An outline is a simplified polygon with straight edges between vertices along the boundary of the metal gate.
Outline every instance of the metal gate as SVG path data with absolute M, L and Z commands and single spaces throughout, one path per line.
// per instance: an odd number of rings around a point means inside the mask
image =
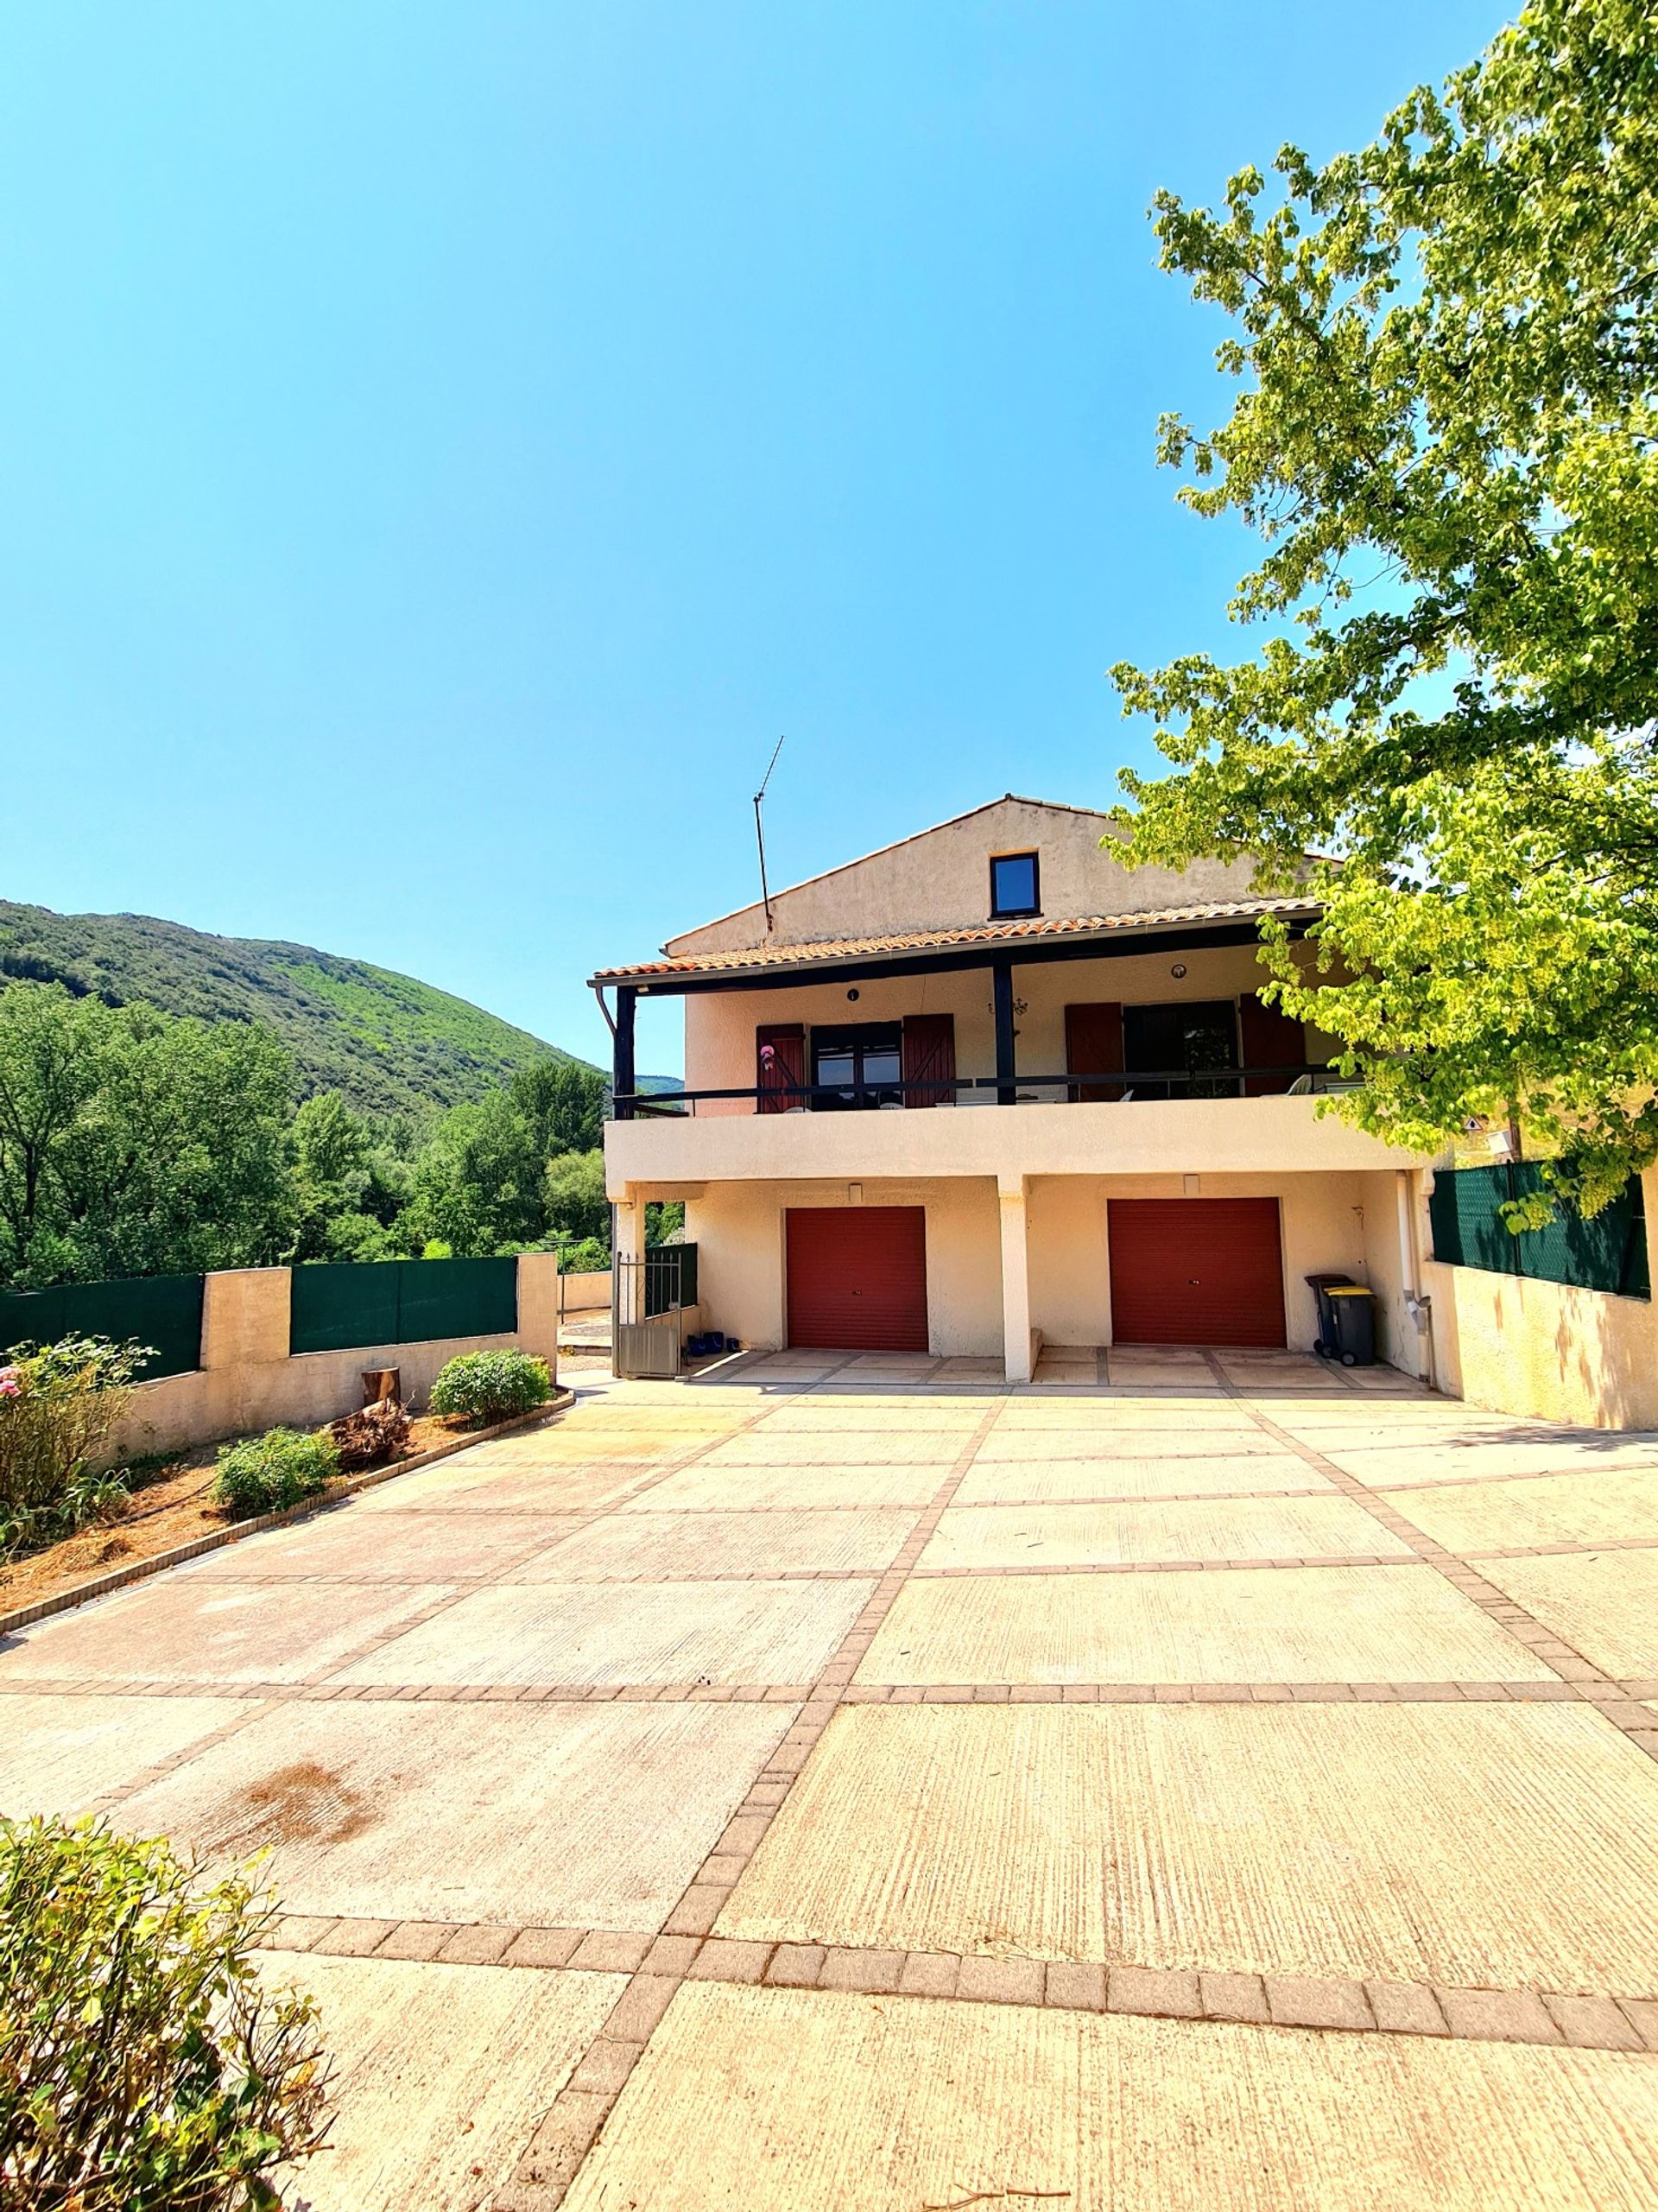
M 612 1264 L 612 1366 L 617 1376 L 640 1379 L 674 1379 L 680 1372 L 683 1312 L 697 1304 L 697 1248 L 693 1243 L 652 1247 L 638 1257 L 614 1257 Z

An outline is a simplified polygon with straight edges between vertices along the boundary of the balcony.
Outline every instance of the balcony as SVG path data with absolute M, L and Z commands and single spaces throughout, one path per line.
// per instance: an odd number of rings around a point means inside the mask
M 604 1138 L 608 1179 L 613 1194 L 629 1184 L 692 1184 L 729 1180 L 924 1179 L 937 1176 L 1342 1171 L 1407 1166 L 1414 1159 L 1325 1111 L 1324 1099 L 1347 1086 L 1325 1066 L 1283 1069 L 1114 1071 L 1103 1075 L 1020 1075 L 1011 1087 L 990 1075 L 940 1083 L 701 1091 L 664 1099 L 623 1094 Z M 893 1093 L 925 1093 L 921 1111 L 904 1107 Z
M 618 1093 L 613 1099 L 616 1119 L 696 1118 L 699 1106 L 719 1105 L 721 1119 L 750 1108 L 756 1115 L 1060 1103 L 1164 1103 L 1175 1099 L 1231 1099 L 1271 1095 L 1334 1095 L 1355 1086 L 1325 1062 L 1256 1068 L 1168 1068 L 1041 1075 L 927 1077 L 909 1081 L 893 1074 L 874 1081 L 795 1083 L 784 1079 L 758 1087 Z

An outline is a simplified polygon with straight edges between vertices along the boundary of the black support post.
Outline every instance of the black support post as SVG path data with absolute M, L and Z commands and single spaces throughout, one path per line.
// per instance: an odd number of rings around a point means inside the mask
M 997 1104 L 1009 1105 L 1016 1102 L 1016 1043 L 1013 1003 L 1013 968 L 1011 960 L 1004 956 L 992 963 L 996 1062 Z
M 636 990 L 633 986 L 621 986 L 617 987 L 613 1059 L 613 1112 L 616 1119 L 633 1119 L 634 1109 L 630 1098 L 636 1088 L 635 1027 Z

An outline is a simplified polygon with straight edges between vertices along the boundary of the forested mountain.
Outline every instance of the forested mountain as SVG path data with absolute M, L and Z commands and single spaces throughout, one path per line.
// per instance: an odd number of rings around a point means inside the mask
M 334 1089 L 375 1114 L 420 1115 L 480 1096 L 533 1061 L 575 1058 L 475 1005 L 407 976 L 303 945 L 217 936 L 147 916 L 62 916 L 48 909 L 0 900 L 0 986 L 11 979 L 60 982 L 76 996 L 96 996 L 111 1005 L 145 1001 L 168 1012 L 212 1021 L 261 1019 L 273 1029 L 291 1054 L 307 1091 Z

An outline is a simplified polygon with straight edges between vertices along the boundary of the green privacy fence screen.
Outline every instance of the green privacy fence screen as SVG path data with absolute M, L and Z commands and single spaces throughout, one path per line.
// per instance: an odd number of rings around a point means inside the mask
M 58 1286 L 36 1292 L 0 1294 L 0 1355 L 22 1342 L 48 1343 L 71 1334 L 103 1336 L 121 1342 L 135 1340 L 151 1348 L 155 1355 L 139 1372 L 143 1381 L 193 1371 L 199 1367 L 204 1278 L 198 1274 Z
M 294 1268 L 291 1275 L 290 1352 L 300 1353 L 515 1332 L 517 1325 L 516 1259 L 510 1258 L 306 1264 Z
M 1528 1195 L 1543 1186 L 1542 1167 L 1523 1163 L 1437 1173 L 1430 1202 L 1434 1258 L 1450 1264 L 1643 1298 L 1651 1296 L 1643 1202 L 1640 1178 L 1632 1178 L 1620 1195 L 1590 1221 L 1565 1208 L 1543 1229 L 1511 1234 L 1500 1214 L 1504 1202 Z

